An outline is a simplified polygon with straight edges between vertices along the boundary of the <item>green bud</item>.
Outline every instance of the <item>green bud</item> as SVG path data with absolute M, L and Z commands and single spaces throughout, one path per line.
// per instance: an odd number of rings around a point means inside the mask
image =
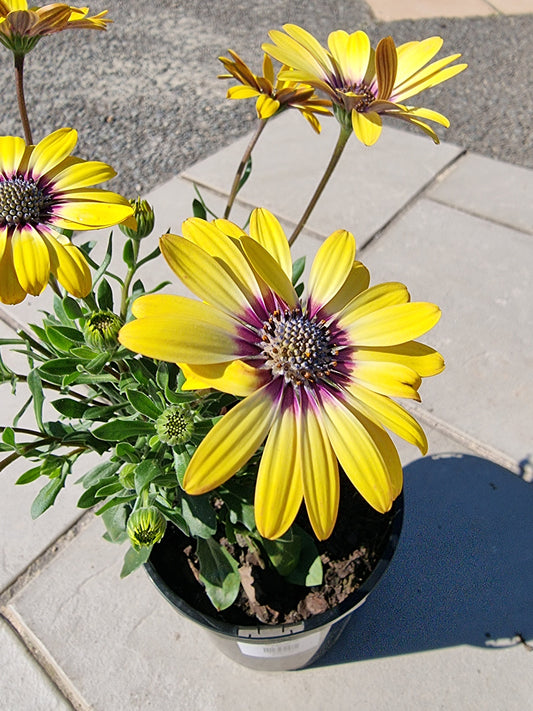
M 189 407 L 181 405 L 168 407 L 158 418 L 155 424 L 157 434 L 160 441 L 173 446 L 189 441 L 194 429 L 194 423 L 193 414 Z
M 120 318 L 112 312 L 101 310 L 92 313 L 86 322 L 83 330 L 86 343 L 91 347 L 99 351 L 114 350 L 118 345 L 118 334 L 123 324 Z
M 119 473 L 119 481 L 122 486 L 126 489 L 135 489 L 135 476 L 134 478 L 135 470 L 137 465 L 134 463 L 128 463 L 124 465 Z
M 154 212 L 152 206 L 145 200 L 138 197 L 135 201 L 129 200 L 130 204 L 134 209 L 134 217 L 137 223 L 137 230 L 128 227 L 123 224 L 119 225 L 119 229 L 128 237 L 135 240 L 140 240 L 148 236 L 152 231 L 154 227 Z
M 135 550 L 151 546 L 159 542 L 163 537 L 166 527 L 166 520 L 163 515 L 156 507 L 150 506 L 140 508 L 133 512 L 129 518 L 127 524 L 127 532 L 131 543 Z

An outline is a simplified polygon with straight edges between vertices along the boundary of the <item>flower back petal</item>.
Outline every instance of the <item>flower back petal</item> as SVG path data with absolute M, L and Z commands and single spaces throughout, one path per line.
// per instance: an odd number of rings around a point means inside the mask
M 364 145 L 371 146 L 377 141 L 381 133 L 382 127 L 382 121 L 381 117 L 378 113 L 374 112 L 363 113 L 353 110 L 351 115 L 352 121 L 352 125 L 354 132 L 357 137 Z

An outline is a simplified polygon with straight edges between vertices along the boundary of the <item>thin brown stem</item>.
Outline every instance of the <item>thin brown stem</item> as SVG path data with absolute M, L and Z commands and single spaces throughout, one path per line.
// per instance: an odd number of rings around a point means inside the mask
M 311 199 L 298 224 L 292 234 L 289 240 L 289 245 L 293 244 L 305 225 L 333 172 L 340 158 L 352 131 L 341 124 L 341 128 L 339 136 L 331 158 L 325 171 Z
M 24 54 L 15 53 L 14 57 L 15 75 L 17 99 L 19 111 L 24 133 L 26 144 L 31 145 L 33 141 L 26 105 L 24 94 L 24 78 L 23 74 L 24 60 Z
M 240 183 L 248 160 L 268 120 L 269 119 L 260 119 L 258 126 L 249 143 L 243 155 L 235 175 L 226 207 L 224 213 L 224 218 L 228 219 L 236 197 L 238 192 Z

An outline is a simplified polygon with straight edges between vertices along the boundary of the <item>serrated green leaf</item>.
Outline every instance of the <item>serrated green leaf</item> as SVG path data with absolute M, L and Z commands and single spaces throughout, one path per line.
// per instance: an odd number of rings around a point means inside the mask
M 223 546 L 213 539 L 198 540 L 196 552 L 200 563 L 200 578 L 204 585 L 209 598 L 217 610 L 224 610 L 231 606 L 237 597 L 240 586 L 240 577 L 237 563 Z
M 135 390 L 128 390 L 126 393 L 127 398 L 134 409 L 138 412 L 154 420 L 158 418 L 162 411 L 153 400 L 143 393 Z
M 147 561 L 150 555 L 153 546 L 142 548 L 137 551 L 131 547 L 126 553 L 123 566 L 120 575 L 121 578 L 126 577 L 133 572 Z
M 105 441 L 116 442 L 142 435 L 149 435 L 154 433 L 154 427 L 153 423 L 138 421 L 116 419 L 100 426 L 93 430 L 94 437 Z

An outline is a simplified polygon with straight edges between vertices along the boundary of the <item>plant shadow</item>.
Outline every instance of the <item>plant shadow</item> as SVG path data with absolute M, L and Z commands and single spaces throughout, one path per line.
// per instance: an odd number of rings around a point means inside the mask
M 507 470 L 485 459 L 464 454 L 447 454 L 422 458 L 405 467 L 405 511 L 403 529 L 395 556 L 379 585 L 369 596 L 364 605 L 354 613 L 338 643 L 315 666 L 322 666 L 400 655 L 466 644 L 494 649 L 522 643 L 533 636 L 533 487 Z

